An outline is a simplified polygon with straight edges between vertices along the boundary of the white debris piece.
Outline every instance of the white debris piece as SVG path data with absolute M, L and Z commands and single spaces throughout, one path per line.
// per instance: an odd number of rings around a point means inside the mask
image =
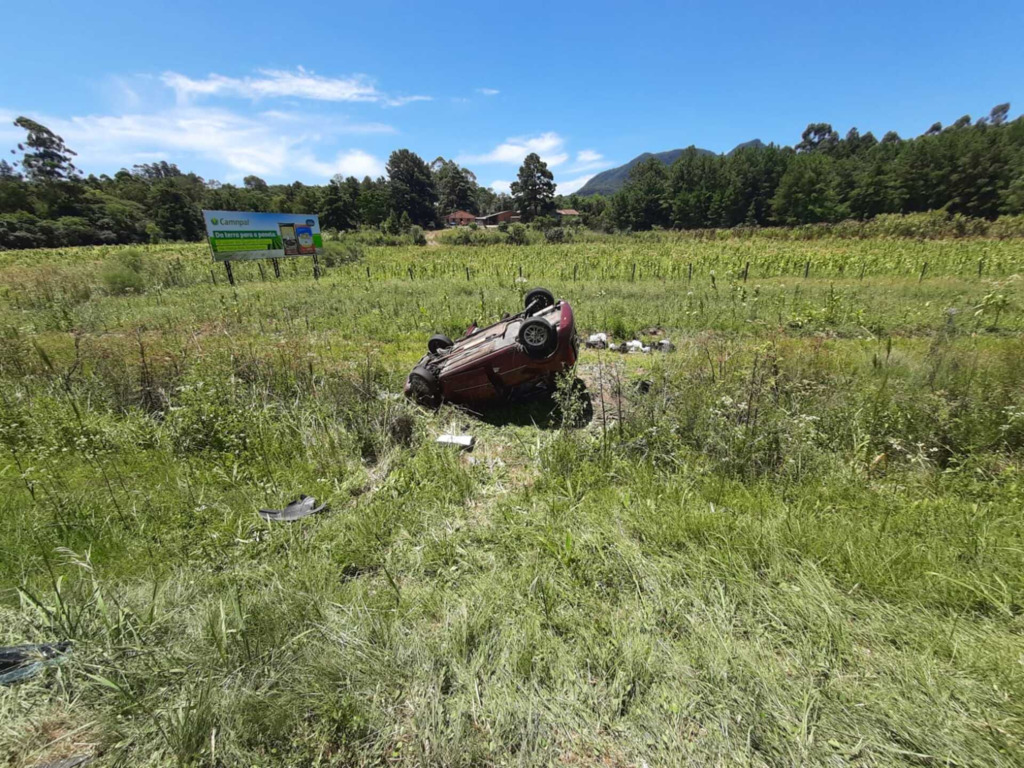
M 657 350 L 663 352 L 668 352 L 672 351 L 676 348 L 668 338 L 658 341 L 656 347 Z
M 618 351 L 619 347 L 619 345 L 614 343 L 611 343 L 608 347 L 610 351 Z
M 625 343 L 625 347 L 628 353 L 633 353 L 642 351 L 643 345 L 641 341 L 635 339 Z
M 586 345 L 588 348 L 605 349 L 608 345 L 608 338 L 606 333 L 596 333 L 589 336 Z
M 443 444 L 455 445 L 467 450 L 471 450 L 475 442 L 475 438 L 470 435 L 453 435 L 448 434 L 437 437 L 436 443 Z
M 643 346 L 641 351 L 645 354 L 649 353 L 651 351 L 651 347 L 649 346 Z

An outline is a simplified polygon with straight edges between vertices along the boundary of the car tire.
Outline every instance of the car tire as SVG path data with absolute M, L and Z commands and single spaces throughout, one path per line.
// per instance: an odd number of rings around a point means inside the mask
M 453 340 L 449 337 L 443 334 L 435 334 L 428 340 L 428 350 L 430 354 L 435 355 L 444 350 L 451 348 L 454 344 Z
M 533 318 L 525 321 L 522 325 L 519 332 L 519 341 L 529 356 L 537 358 L 547 357 L 553 352 L 557 343 L 557 338 L 555 328 L 545 320 L 538 318 Z
M 422 365 L 417 365 L 409 375 L 409 386 L 408 397 L 421 406 L 433 409 L 439 408 L 441 401 L 441 393 L 438 378 L 430 369 Z
M 524 301 L 524 309 L 534 314 L 554 305 L 555 301 L 553 294 L 549 290 L 542 288 L 534 288 L 526 293 Z

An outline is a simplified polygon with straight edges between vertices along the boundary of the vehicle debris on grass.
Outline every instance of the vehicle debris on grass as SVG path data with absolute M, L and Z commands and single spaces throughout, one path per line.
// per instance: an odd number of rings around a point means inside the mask
M 90 755 L 76 755 L 70 757 L 62 758 L 48 762 L 37 764 L 34 768 L 79 768 L 90 763 L 95 759 Z
M 69 640 L 50 644 L 30 644 L 14 646 L 0 647 L 0 684 L 8 685 L 32 678 L 45 668 L 62 662 L 71 647 Z
M 304 495 L 298 499 L 291 501 L 282 510 L 260 509 L 258 513 L 262 519 L 269 521 L 278 521 L 291 522 L 321 512 L 329 507 L 326 502 L 317 507 L 315 497 Z
M 465 450 L 471 450 L 475 443 L 475 437 L 470 435 L 461 435 L 445 434 L 437 437 L 436 442 L 440 444 L 454 445 L 462 448 Z

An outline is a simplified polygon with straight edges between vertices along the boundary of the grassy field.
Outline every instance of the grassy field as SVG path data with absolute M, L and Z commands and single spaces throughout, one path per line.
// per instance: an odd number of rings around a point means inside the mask
M 233 289 L 200 244 L 0 253 L 0 645 L 71 638 L 75 648 L 64 663 L 27 682 L 0 688 L 0 763 L 24 767 L 64 755 L 97 754 L 99 765 L 1024 765 L 1024 372 L 1023 243 L 1018 240 L 699 240 L 652 234 L 558 245 L 397 247 L 338 252 L 318 282 L 306 261 L 287 262 L 280 280 L 253 264 L 238 265 Z M 478 415 L 445 407 L 431 414 L 394 397 L 430 335 L 496 319 L 538 284 L 573 302 L 581 333 L 672 340 L 676 351 L 652 356 L 589 351 L 554 401 Z M 290 525 L 263 523 L 255 509 L 280 505 L 303 492 L 330 501 L 331 511 Z M 463 455 L 432 442 L 448 430 L 474 434 L 478 447 Z

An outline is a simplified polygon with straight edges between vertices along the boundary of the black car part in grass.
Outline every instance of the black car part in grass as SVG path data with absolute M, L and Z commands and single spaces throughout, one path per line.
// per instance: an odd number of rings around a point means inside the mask
M 4 647 L 0 647 L 0 684 L 10 684 L 31 678 L 38 674 L 43 668 L 59 663 L 70 649 L 71 645 L 67 640 L 53 644 L 32 644 Z

